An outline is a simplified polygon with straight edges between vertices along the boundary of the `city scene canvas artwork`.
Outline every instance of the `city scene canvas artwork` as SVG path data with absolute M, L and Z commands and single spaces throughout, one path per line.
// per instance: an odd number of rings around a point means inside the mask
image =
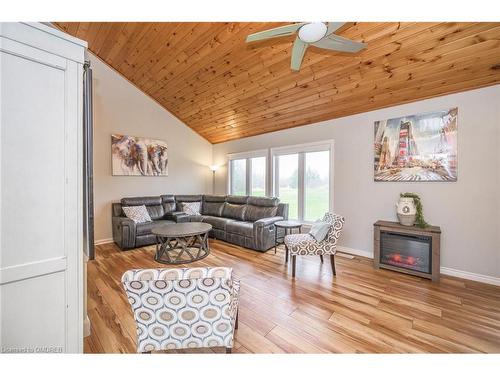
M 125 135 L 113 134 L 111 137 L 112 161 L 112 174 L 115 176 L 168 176 L 168 171 L 167 143 L 160 140 Z
M 375 151 L 374 164 L 374 181 L 406 181 L 410 182 L 427 181 L 437 181 L 452 182 L 457 180 L 457 124 L 458 108 L 390 119 L 375 122 L 374 130 L 375 136 L 374 147 Z

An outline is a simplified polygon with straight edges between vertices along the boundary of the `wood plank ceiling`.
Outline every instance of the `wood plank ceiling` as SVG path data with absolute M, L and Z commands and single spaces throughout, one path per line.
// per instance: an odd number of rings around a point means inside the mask
M 245 39 L 248 34 L 285 24 L 283 23 L 74 23 L 54 22 L 60 29 L 88 42 L 91 51 L 194 130 L 212 143 L 217 143 L 340 117 L 431 97 L 492 85 L 500 82 L 500 23 L 348 23 L 337 33 L 353 40 L 366 42 L 368 47 L 355 55 L 309 47 L 299 73 L 290 70 L 290 53 L 293 36 L 246 44 Z

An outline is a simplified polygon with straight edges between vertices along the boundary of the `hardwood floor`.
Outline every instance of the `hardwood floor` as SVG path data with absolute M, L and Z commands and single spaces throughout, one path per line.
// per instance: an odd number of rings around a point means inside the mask
M 235 277 L 241 279 L 239 322 L 233 353 L 393 353 L 500 352 L 500 287 L 444 276 L 439 283 L 389 271 L 373 269 L 372 260 L 360 257 L 336 256 L 337 276 L 333 278 L 328 258 L 322 265 L 318 257 L 298 257 L 296 280 L 291 280 L 291 270 L 285 265 L 283 248 L 265 253 L 257 252 L 211 239 L 211 255 L 190 266 L 233 266 Z M 154 246 L 122 252 L 113 244 L 96 246 L 96 260 L 88 262 L 88 314 L 91 321 L 91 335 L 85 339 L 85 353 L 135 353 L 135 325 L 129 304 L 120 284 L 121 275 L 126 269 L 164 267 L 153 260 Z

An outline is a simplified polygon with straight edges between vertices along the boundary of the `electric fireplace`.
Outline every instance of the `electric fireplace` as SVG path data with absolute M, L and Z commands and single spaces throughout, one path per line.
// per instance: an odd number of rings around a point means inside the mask
M 432 237 L 428 236 L 412 235 L 393 232 L 381 231 L 380 236 L 380 263 L 431 274 L 432 252 Z
M 439 227 L 431 226 L 424 228 L 413 227 L 404 226 L 396 222 L 378 221 L 374 225 L 374 264 L 376 268 L 383 268 L 432 279 L 436 282 L 439 278 L 439 266 L 440 234 L 441 232 Z

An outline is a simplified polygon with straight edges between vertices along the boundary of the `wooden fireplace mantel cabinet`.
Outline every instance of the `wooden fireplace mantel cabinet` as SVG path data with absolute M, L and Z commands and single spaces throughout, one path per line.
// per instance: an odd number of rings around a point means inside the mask
M 437 226 L 429 226 L 425 228 L 420 228 L 416 226 L 403 226 L 397 222 L 385 221 L 380 220 L 374 223 L 374 267 L 387 269 L 408 274 L 430 279 L 433 281 L 439 281 L 440 273 L 440 243 L 441 229 Z M 380 234 L 382 231 L 386 232 L 413 235 L 427 236 L 431 238 L 431 274 L 427 273 L 400 267 L 384 264 L 380 262 Z

